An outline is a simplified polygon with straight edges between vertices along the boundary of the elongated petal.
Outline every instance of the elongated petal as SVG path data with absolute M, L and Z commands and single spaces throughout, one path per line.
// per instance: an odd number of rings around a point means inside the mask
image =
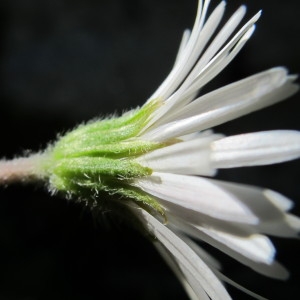
M 148 102 L 152 99 L 158 98 L 164 101 L 170 98 L 174 98 L 174 92 L 177 90 L 194 66 L 197 60 L 211 37 L 217 28 L 223 16 L 225 9 L 225 3 L 223 0 L 212 13 L 205 24 L 203 28 L 202 27 L 209 1 L 205 1 L 203 11 L 201 9 L 203 5 L 199 2 L 197 15 L 195 23 L 189 39 L 185 48 L 180 55 L 180 59 L 176 61 L 176 63 L 168 76 L 155 92 L 149 99 Z M 143 128 L 142 132 L 154 125 L 168 112 L 177 104 L 177 101 L 170 101 L 158 109 L 152 117 L 149 123 Z M 188 96 L 186 101 L 190 101 L 194 98 Z
M 212 142 L 211 146 L 212 150 L 211 158 L 213 166 L 217 168 L 228 168 L 248 166 L 272 164 L 291 160 L 300 157 L 300 132 L 288 130 L 277 130 L 275 131 L 269 131 L 239 135 L 228 137 Z
M 179 223 L 176 219 L 172 219 L 172 226 L 175 226 L 173 230 L 179 230 L 184 233 L 187 234 L 196 239 L 199 239 L 206 242 L 216 248 L 230 256 L 241 263 L 249 267 L 255 271 L 269 277 L 284 280 L 288 278 L 289 274 L 287 270 L 284 267 L 274 260 L 271 263 L 268 255 L 265 256 L 266 260 L 265 262 L 257 260 L 253 260 L 255 253 L 254 253 L 249 257 L 247 256 L 247 252 L 240 252 L 238 242 L 237 242 L 239 237 L 236 237 L 236 244 L 237 248 L 234 248 L 234 245 L 223 236 L 220 238 L 219 236 L 212 233 L 207 229 L 203 230 L 203 227 L 196 227 L 180 222 Z M 273 256 L 272 247 L 266 245 L 266 249 L 270 248 L 265 253 Z M 262 244 L 265 243 L 267 242 L 262 242 Z
M 280 210 L 285 211 L 289 211 L 294 205 L 294 204 L 291 200 L 284 196 L 274 191 L 266 189 L 263 193 L 264 193 L 264 196 L 268 198 L 273 204 L 277 206 Z
M 184 82 L 183 87 L 188 86 L 191 79 L 192 81 L 208 63 L 212 58 L 220 49 L 224 44 L 233 32 L 237 27 L 245 15 L 246 11 L 246 6 L 241 6 L 232 16 L 222 28 L 214 39 L 204 53 L 197 63 L 197 64 Z
M 225 282 L 231 285 L 256 299 L 261 300 L 267 300 L 267 299 L 247 289 L 236 282 L 232 280 L 226 276 L 220 271 L 221 267 L 218 261 L 217 261 L 208 253 L 200 247 L 200 246 L 184 235 L 180 235 L 180 236 L 195 252 L 197 254 L 205 261 L 216 275 L 219 278 L 224 282 Z
M 158 98 L 167 99 L 179 86 L 193 67 L 198 58 L 201 54 L 205 46 L 216 29 L 218 25 L 221 20 L 225 10 L 225 4 L 223 0 L 214 11 L 213 11 L 205 25 L 203 29 L 202 26 L 206 11 L 202 10 L 202 6 L 200 2 L 199 3 L 196 19 L 191 35 L 184 50 L 183 51 L 180 56 L 180 60 L 176 64 L 168 76 L 165 80 L 157 90 L 149 99 Z
M 197 75 L 205 66 L 224 44 L 233 32 L 237 27 L 243 18 L 246 12 L 245 6 L 241 6 L 232 16 L 222 28 L 214 39 L 210 44 L 199 60 L 193 70 L 185 81 L 183 85 L 188 87 L 190 80 L 194 79 Z
M 271 264 L 274 260 L 275 253 L 275 249 L 269 238 L 263 235 L 258 234 L 254 234 L 247 237 L 240 237 L 236 236 L 210 228 L 199 227 L 199 229 L 212 238 L 223 244 L 226 244 L 229 248 L 254 261 L 266 264 Z
M 227 283 L 231 285 L 245 293 L 256 299 L 261 300 L 268 300 L 268 299 L 261 296 L 257 294 L 242 286 L 236 282 L 232 280 L 217 270 L 213 269 L 214 272 L 222 281 Z
M 271 265 L 274 261 L 275 249 L 269 238 L 263 235 L 259 234 L 252 234 L 248 236 L 242 237 L 235 235 L 219 230 L 199 226 L 195 226 L 195 228 L 211 238 L 222 244 L 226 245 L 229 248 L 235 252 L 255 262 L 260 263 Z
M 297 237 L 300 229 L 296 221 L 291 226 L 288 216 L 285 211 L 288 205 L 291 206 L 291 200 L 290 200 L 276 192 L 247 185 L 225 182 L 217 180 L 207 179 L 226 193 L 230 194 L 237 199 L 255 215 L 260 221 L 256 224 L 252 224 L 246 225 L 240 224 L 241 229 L 250 230 L 246 228 L 252 226 L 255 231 L 277 236 L 288 237 Z M 281 203 L 285 200 L 285 204 Z
M 202 300 L 209 300 L 209 298 L 201 286 L 197 285 L 197 291 L 195 291 L 185 277 L 184 274 L 180 268 L 180 267 L 175 258 L 170 251 L 169 251 L 160 243 L 155 243 L 156 248 L 166 262 L 172 270 L 185 289 L 191 300 L 198 300 L 199 298 Z
M 178 63 L 180 62 L 182 54 L 183 54 L 190 37 L 191 33 L 191 31 L 187 29 L 186 29 L 183 34 L 182 38 L 178 51 L 174 66 Z
M 287 205 L 291 206 L 291 201 L 278 193 L 263 189 L 246 185 L 229 183 L 221 181 L 191 176 L 154 172 L 152 177 L 142 179 L 138 179 L 134 182 L 139 188 L 156 197 L 171 214 L 181 218 L 183 222 L 189 222 L 196 225 L 202 225 L 203 222 L 217 229 L 222 229 L 232 234 L 247 235 L 260 232 L 276 236 L 289 237 L 297 237 L 300 229 L 296 217 L 289 217 L 285 212 Z
M 214 259 L 211 255 L 201 248 L 200 246 L 184 235 L 180 235 L 180 236 L 195 252 L 197 254 L 206 262 L 219 279 L 231 285 L 258 300 L 267 300 L 267 299 L 251 291 L 232 280 L 223 274 L 220 270 L 220 266 L 219 262 Z
M 210 93 L 196 100 L 181 110 L 178 117 L 183 119 L 166 124 L 146 133 L 144 138 L 154 140 L 163 140 L 175 137 L 206 129 L 223 123 L 267 106 L 274 104 L 279 101 L 283 100 L 294 93 L 298 90 L 298 86 L 293 83 L 294 77 L 287 75 L 285 68 L 275 68 L 247 78 Z
M 210 269 L 190 247 L 174 233 L 155 218 L 144 210 L 137 210 L 136 213 L 140 218 L 141 221 L 147 226 L 148 230 L 154 234 L 157 238 L 173 255 L 177 261 L 188 282 L 201 300 L 201 295 L 203 288 L 210 298 L 216 300 L 222 300 L 231 299 L 225 288 Z M 198 295 L 198 286 L 202 287 L 201 288 Z
M 201 247 L 189 237 L 188 236 L 178 232 L 176 234 L 187 244 L 188 244 L 199 257 L 203 259 L 206 264 L 211 268 L 212 268 L 216 270 L 221 270 L 221 265 L 219 261 L 218 261 L 213 257 L 205 250 Z
M 197 91 L 224 69 L 229 63 L 238 53 L 252 34 L 254 30 L 253 24 L 259 19 L 261 12 L 259 12 L 245 24 L 217 55 L 209 61 L 212 55 L 212 51 L 219 50 L 212 47 L 209 48 L 197 63 L 182 85 L 171 97 L 167 99 L 165 106 L 160 108 L 155 114 L 150 122 L 143 131 L 155 124 L 155 126 L 164 124 L 171 118 L 174 112 L 188 103 L 194 98 L 189 95 L 195 95 Z M 219 19 L 217 22 L 219 22 L 222 16 L 221 14 L 222 2 L 206 23 L 201 33 L 200 37 L 206 37 L 205 42 L 200 39 L 199 43 L 204 46 L 213 31 L 210 29 L 210 25 L 217 25 L 213 17 L 215 12 Z M 229 30 L 231 33 L 241 20 L 245 13 L 245 8 L 243 5 L 232 17 L 227 23 L 227 27 L 223 30 L 227 32 L 226 36 L 229 36 Z M 225 37 L 222 30 L 211 46 L 217 44 L 222 44 L 221 40 Z M 164 99 L 165 95 L 159 92 L 160 88 L 152 97 L 159 97 Z M 185 68 L 194 66 L 183 63 Z M 209 35 L 205 32 L 207 31 Z
M 168 172 L 180 174 L 200 175 L 211 176 L 215 174 L 215 169 L 210 166 L 210 157 L 211 153 L 210 146 L 211 142 L 221 137 L 221 135 L 212 135 L 205 137 L 201 137 L 187 141 L 182 142 L 163 148 L 153 151 L 138 158 L 137 160 L 141 165 L 146 166 L 156 171 L 163 172 Z
M 259 222 L 259 219 L 233 194 L 229 193 L 214 182 L 204 178 L 164 173 L 154 172 L 152 177 L 144 179 L 142 178 L 136 180 L 136 185 L 145 191 L 161 199 L 184 207 L 218 219 L 246 223 L 255 224 Z

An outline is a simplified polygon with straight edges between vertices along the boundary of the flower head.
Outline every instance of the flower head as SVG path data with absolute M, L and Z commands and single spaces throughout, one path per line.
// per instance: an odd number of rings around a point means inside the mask
M 155 244 L 179 278 L 192 299 L 231 299 L 221 281 L 226 281 L 259 298 L 223 275 L 217 262 L 196 243 L 191 238 L 209 243 L 240 262 L 260 273 L 270 277 L 284 279 L 289 274 L 275 259 L 275 248 L 267 235 L 286 237 L 296 237 L 300 228 L 300 219 L 288 213 L 294 204 L 282 195 L 274 191 L 246 185 L 229 183 L 209 178 L 216 174 L 217 169 L 271 164 L 295 159 L 300 156 L 300 133 L 292 130 L 278 130 L 244 134 L 228 137 L 213 132 L 210 128 L 286 99 L 298 90 L 294 75 L 288 75 L 286 68 L 278 67 L 262 72 L 199 96 L 201 89 L 227 66 L 238 53 L 253 33 L 260 12 L 242 26 L 240 24 L 246 13 L 246 6 L 241 6 L 218 32 L 217 30 L 225 10 L 224 0 L 207 16 L 209 1 L 199 1 L 197 14 L 193 29 L 185 31 L 174 66 L 167 78 L 144 105 L 119 117 L 94 121 L 82 125 L 62 136 L 38 158 L 39 169 L 34 169 L 35 174 L 48 182 L 49 189 L 54 192 L 60 192 L 70 197 L 79 199 L 91 207 L 115 205 L 127 209 L 140 225 L 155 237 Z M 120 196 L 117 200 L 105 201 L 98 195 L 102 192 Z

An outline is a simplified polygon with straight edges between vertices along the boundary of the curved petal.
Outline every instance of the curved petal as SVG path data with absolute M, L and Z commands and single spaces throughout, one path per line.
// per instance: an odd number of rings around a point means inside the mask
M 216 168 L 229 168 L 247 166 L 264 165 L 278 163 L 298 158 L 300 157 L 300 132 L 289 130 L 276 130 L 272 131 L 268 131 L 244 134 L 228 137 L 212 142 L 211 147 L 212 151 L 211 158 L 212 165 Z
M 154 217 L 145 211 L 138 208 L 135 212 L 138 217 L 147 228 L 165 247 L 176 259 L 181 269 L 187 280 L 200 299 L 203 288 L 210 298 L 216 300 L 227 300 L 232 299 L 222 284 L 210 269 L 194 251 L 182 240 L 173 232 L 161 223 Z M 198 295 L 197 292 L 199 287 L 201 287 Z
M 215 169 L 211 167 L 210 160 L 211 151 L 210 146 L 211 142 L 222 137 L 222 135 L 213 134 L 209 136 L 200 136 L 190 140 L 181 142 L 162 148 L 161 148 L 137 158 L 137 162 L 158 172 L 167 172 L 179 174 L 213 176 L 215 173 Z
M 177 220 L 176 218 L 172 218 L 171 227 L 175 230 L 179 230 L 184 233 L 189 235 L 194 238 L 199 240 L 199 239 L 209 244 L 219 250 L 230 256 L 241 263 L 249 267 L 255 271 L 264 275 L 272 278 L 284 280 L 288 278 L 289 274 L 287 270 L 281 265 L 276 261 L 270 261 L 274 254 L 271 245 L 267 246 L 268 242 L 262 242 L 265 246 L 265 256 L 261 256 L 261 261 L 260 259 L 252 260 L 255 256 L 255 252 L 252 252 L 250 257 L 248 257 L 246 252 L 242 250 L 243 246 L 239 247 L 238 243 L 239 237 L 235 237 L 231 236 L 229 240 L 226 239 L 226 235 L 224 235 L 219 231 L 211 231 L 208 229 L 203 230 L 203 227 L 195 227 L 182 222 Z M 259 235 L 258 240 L 262 238 Z M 234 244 L 230 243 L 235 240 Z M 251 239 L 248 243 L 251 244 Z M 265 257 L 265 262 L 262 258 Z M 255 248 L 254 246 L 252 250 Z M 248 253 L 250 253 L 249 249 Z
M 134 182 L 137 186 L 148 193 L 168 202 L 180 205 L 181 206 L 210 216 L 218 219 L 249 224 L 256 224 L 260 221 L 251 211 L 247 206 L 242 203 L 238 197 L 224 189 L 214 181 L 199 177 L 181 175 L 165 173 L 154 172 L 152 176 L 150 177 L 138 179 Z
M 203 96 L 197 99 L 179 111 L 177 119 L 171 122 L 150 130 L 143 135 L 143 138 L 150 140 L 161 141 L 176 137 L 207 129 L 271 105 L 283 100 L 295 93 L 298 89 L 297 85 L 293 83 L 296 77 L 287 75 L 287 71 L 283 68 L 275 68 L 252 76 L 219 89 Z
M 158 201 L 172 214 L 183 218 L 184 215 L 188 215 L 191 223 L 201 225 L 205 222 L 215 228 L 226 228 L 229 233 L 238 233 L 243 235 L 258 232 L 285 237 L 296 237 L 300 229 L 299 223 L 297 217 L 292 217 L 286 214 L 284 205 L 292 202 L 287 198 L 275 192 L 247 185 L 230 183 L 217 180 L 185 175 L 155 172 L 149 177 L 136 179 L 134 184 L 146 192 L 158 198 Z M 284 204 L 282 202 L 284 197 L 286 199 Z M 199 220 L 197 224 L 197 216 Z

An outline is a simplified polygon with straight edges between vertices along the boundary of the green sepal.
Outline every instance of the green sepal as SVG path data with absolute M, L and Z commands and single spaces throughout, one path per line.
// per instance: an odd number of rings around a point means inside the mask
M 54 154 L 55 158 L 73 158 L 85 156 L 94 157 L 122 158 L 125 157 L 138 156 L 148 152 L 162 147 L 163 143 L 158 143 L 138 140 L 124 141 L 117 143 L 112 143 L 102 144 L 98 142 L 94 142 L 90 139 L 91 140 L 86 141 L 88 138 L 76 141 L 65 146 L 65 148 L 60 147 L 58 150 L 56 147 Z
M 142 177 L 151 175 L 152 171 L 150 168 L 144 167 L 133 161 L 129 160 L 112 159 L 103 157 L 79 157 L 77 158 L 70 158 L 60 159 L 51 169 L 52 178 L 51 179 L 55 181 L 55 177 L 64 179 L 64 181 L 77 182 L 79 185 L 87 180 L 93 183 L 100 183 L 108 178 L 115 180 L 123 180 Z M 58 189 L 65 189 L 61 185 Z
M 152 175 L 152 170 L 137 163 L 134 159 L 143 154 L 165 146 L 165 143 L 142 140 L 139 136 L 140 132 L 149 121 L 154 110 L 156 110 L 161 103 L 158 99 L 150 102 L 141 108 L 130 112 L 118 118 L 114 117 L 110 119 L 94 121 L 84 125 L 80 125 L 72 131 L 63 136 L 59 137 L 57 142 L 50 146 L 47 151 L 49 159 L 44 166 L 45 171 L 48 175 L 49 179 L 49 187 L 51 191 L 63 193 L 71 198 L 76 198 L 92 207 L 97 206 L 101 207 L 101 201 L 106 202 L 99 198 L 100 193 L 106 192 L 110 195 L 116 195 L 121 199 L 130 199 L 140 206 L 150 212 L 160 214 L 166 220 L 163 207 L 150 195 L 133 186 L 134 179 Z
M 151 114 L 160 104 L 160 100 L 153 100 L 141 108 L 127 113 L 119 118 L 114 117 L 110 119 L 94 121 L 80 126 L 59 139 L 54 145 L 53 152 L 53 156 L 57 158 L 64 157 L 75 157 L 83 155 L 98 155 L 113 156 L 120 151 L 125 155 L 130 155 L 135 152 L 135 148 L 138 155 L 150 151 L 161 146 L 159 143 L 148 142 L 139 140 L 137 142 L 135 139 L 139 133 L 147 123 Z M 121 142 L 123 144 L 118 147 Z M 141 149 L 145 147 L 145 151 Z

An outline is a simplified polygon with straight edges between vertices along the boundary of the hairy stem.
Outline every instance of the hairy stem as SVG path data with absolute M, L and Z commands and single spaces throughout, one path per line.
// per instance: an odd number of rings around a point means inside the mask
M 4 185 L 16 182 L 26 182 L 40 179 L 44 176 L 43 172 L 41 168 L 41 162 L 43 161 L 44 155 L 42 154 L 35 154 L 30 156 L 26 157 L 15 158 L 11 160 L 0 160 L 0 185 Z

